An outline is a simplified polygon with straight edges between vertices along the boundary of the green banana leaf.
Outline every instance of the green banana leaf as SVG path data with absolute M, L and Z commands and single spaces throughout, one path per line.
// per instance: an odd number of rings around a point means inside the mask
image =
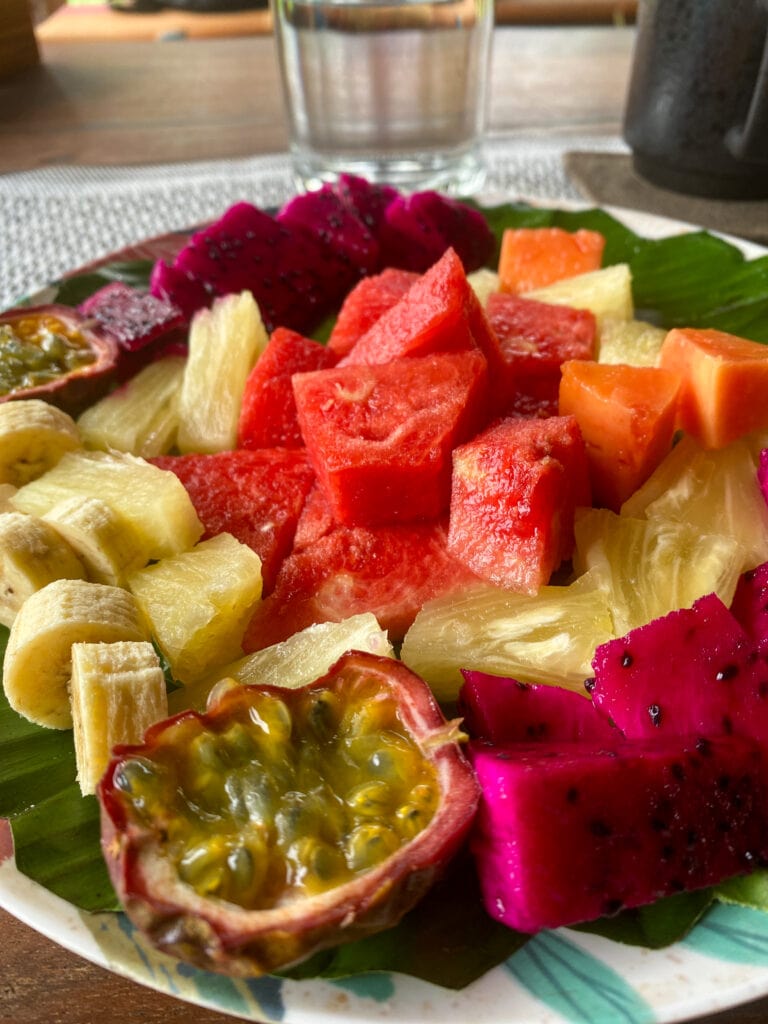
M 343 978 L 373 971 L 389 971 L 412 975 L 450 989 L 461 989 L 516 952 L 530 938 L 492 920 L 483 909 L 479 885 L 471 859 L 466 853 L 456 858 L 446 874 L 417 906 L 395 927 L 362 940 L 321 952 L 286 972 L 284 976 L 296 979 L 323 978 Z
M 627 262 L 631 269 L 638 316 L 660 324 L 715 327 L 768 344 L 768 257 L 746 260 L 737 246 L 701 231 L 661 240 L 642 239 L 604 211 L 596 209 L 577 212 L 533 208 L 523 204 L 506 204 L 484 211 L 498 243 L 506 227 L 553 225 L 572 230 L 583 227 L 601 231 L 606 237 L 605 263 Z M 90 911 L 115 909 L 117 902 L 101 858 L 98 839 L 98 808 L 94 798 L 83 799 L 76 784 L 72 734 L 39 728 L 16 715 L 0 693 L 0 816 L 11 819 L 18 867 L 25 874 L 77 906 Z M 461 860 L 453 868 L 465 876 L 450 875 L 451 900 L 442 899 L 440 888 L 390 932 L 311 958 L 292 977 L 339 977 L 371 970 L 401 970 L 448 987 L 461 987 L 513 953 L 526 939 L 492 922 L 480 907 L 472 874 Z M 673 897 L 659 904 L 590 925 L 588 929 L 618 941 L 657 948 L 680 939 L 716 898 L 768 909 L 768 882 L 756 876 L 751 886 L 726 885 L 713 892 Z M 76 305 L 108 281 L 121 280 L 139 288 L 147 285 L 152 265 L 147 261 L 119 263 L 67 279 L 58 289 L 57 300 Z M 9 633 L 0 626 L 0 659 Z
M 94 271 L 75 275 L 65 280 L 58 285 L 56 301 L 66 305 L 77 306 L 100 288 L 112 282 L 120 282 L 136 288 L 147 288 L 153 264 L 150 260 L 135 260 L 111 263 Z

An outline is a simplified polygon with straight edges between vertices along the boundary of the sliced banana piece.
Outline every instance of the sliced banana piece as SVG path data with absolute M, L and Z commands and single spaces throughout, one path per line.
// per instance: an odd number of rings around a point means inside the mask
M 84 579 L 86 575 L 85 567 L 69 544 L 53 527 L 36 517 L 17 512 L 0 512 L 0 623 L 11 626 L 24 602 L 33 594 L 57 579 Z
M 130 523 L 140 540 L 144 563 L 184 551 L 193 546 L 203 533 L 203 528 L 188 493 L 175 473 L 160 468 L 143 459 L 125 453 L 82 450 L 66 453 L 56 465 L 42 476 L 20 488 L 12 500 L 16 510 L 42 517 L 60 502 L 76 496 L 98 498 L 108 504 Z
M 111 643 L 76 642 L 72 647 L 71 701 L 78 782 L 83 795 L 93 794 L 108 765 L 114 745 L 139 743 L 149 725 L 168 717 L 168 706 L 164 674 L 157 654 L 151 643 L 144 641 L 120 641 Z
M 112 506 L 98 498 L 76 495 L 57 504 L 41 518 L 53 527 L 71 546 L 85 565 L 88 577 L 92 581 L 114 586 L 123 586 L 127 573 L 142 568 L 146 564 L 140 539 L 130 522 L 126 519 Z
M 68 414 L 44 401 L 37 399 L 26 399 L 0 403 L 0 483 L 9 483 L 18 487 L 40 476 L 57 463 L 65 453 L 81 447 L 81 438 L 77 425 Z
M 15 507 L 12 501 L 13 496 L 17 493 L 17 488 L 13 485 L 9 483 L 0 483 L 0 512 L 5 512 L 14 511 Z
M 149 640 L 148 632 L 142 621 L 136 601 L 129 591 L 83 580 L 58 580 L 33 593 L 21 607 L 11 627 L 3 668 L 3 683 L 7 699 L 14 710 L 35 723 L 52 728 L 65 729 L 73 727 L 68 687 L 71 675 L 71 647 L 75 643 Z

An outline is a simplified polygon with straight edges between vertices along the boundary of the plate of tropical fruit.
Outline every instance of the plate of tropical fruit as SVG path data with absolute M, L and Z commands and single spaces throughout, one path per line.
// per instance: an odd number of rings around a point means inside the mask
M 606 1024 L 679 1021 L 768 994 L 768 255 L 754 246 L 627 211 L 539 206 L 487 196 L 482 205 L 343 179 L 269 212 L 240 202 L 211 224 L 145 242 L 64 277 L 0 315 L 0 642 L 4 651 L 0 732 L 0 906 L 73 951 L 137 982 L 243 1019 L 301 1024 L 331 1020 Z

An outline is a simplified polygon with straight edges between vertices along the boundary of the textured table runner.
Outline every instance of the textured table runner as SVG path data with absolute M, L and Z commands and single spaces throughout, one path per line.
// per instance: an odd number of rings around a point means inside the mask
M 0 176 L 0 309 L 9 306 L 16 298 L 82 264 L 144 238 L 187 227 L 218 217 L 230 204 L 243 199 L 265 207 L 280 205 L 295 192 L 287 155 L 278 155 L 205 163 L 115 168 L 60 167 Z M 604 138 L 537 138 L 528 135 L 520 139 L 491 140 L 487 147 L 489 170 L 487 189 L 513 198 L 524 197 L 546 200 L 577 200 L 583 196 L 565 173 L 562 154 L 569 148 L 614 148 L 620 144 Z
M 243 199 L 267 208 L 281 205 L 295 190 L 286 153 L 245 159 L 201 163 L 115 168 L 63 167 L 0 175 L 0 309 L 71 269 L 143 239 L 217 218 L 230 204 Z M 627 152 L 617 136 L 527 135 L 490 139 L 486 147 L 489 169 L 486 191 L 512 199 L 528 198 L 546 202 L 590 199 L 670 214 L 670 193 L 655 195 L 653 190 L 622 192 L 610 176 L 613 165 L 621 172 L 626 161 L 613 159 Z M 707 222 L 687 215 L 689 201 L 680 196 L 673 198 L 673 215 L 700 223 Z M 584 160 L 574 164 L 568 157 L 573 153 L 593 153 L 592 174 L 584 175 Z M 738 232 L 733 224 L 721 220 L 706 226 Z

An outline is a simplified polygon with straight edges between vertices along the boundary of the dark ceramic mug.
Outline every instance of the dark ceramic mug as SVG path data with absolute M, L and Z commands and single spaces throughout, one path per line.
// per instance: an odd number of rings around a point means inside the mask
M 768 0 L 640 0 L 634 57 L 623 134 L 633 153 L 634 165 L 639 174 L 655 184 L 676 191 L 713 197 L 742 199 L 768 197 Z

